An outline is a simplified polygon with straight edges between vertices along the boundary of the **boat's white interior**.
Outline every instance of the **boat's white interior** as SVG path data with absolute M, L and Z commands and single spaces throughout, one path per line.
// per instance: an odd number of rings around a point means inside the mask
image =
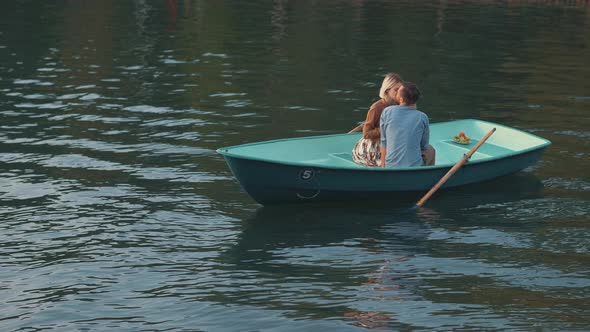
M 470 159 L 474 161 L 511 155 L 520 151 L 545 145 L 547 141 L 541 138 L 519 130 L 478 120 L 459 120 L 450 122 L 431 124 L 431 133 L 430 142 L 437 151 L 435 166 L 445 166 L 454 164 L 494 127 L 498 129 L 479 149 Z M 352 161 L 351 150 L 362 134 L 357 134 L 320 136 L 295 139 L 287 139 L 249 144 L 228 148 L 225 152 L 238 156 L 278 162 L 321 166 L 328 167 L 367 168 Z M 461 131 L 473 139 L 469 145 L 463 145 L 453 142 L 452 138 Z

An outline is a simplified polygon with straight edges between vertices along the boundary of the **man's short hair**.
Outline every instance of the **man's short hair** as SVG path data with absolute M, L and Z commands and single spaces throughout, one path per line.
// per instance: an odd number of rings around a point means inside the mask
M 416 84 L 409 82 L 404 82 L 402 85 L 403 89 L 400 89 L 399 92 L 398 92 L 407 104 L 415 104 L 419 99 L 421 95 L 421 93 L 416 85 Z

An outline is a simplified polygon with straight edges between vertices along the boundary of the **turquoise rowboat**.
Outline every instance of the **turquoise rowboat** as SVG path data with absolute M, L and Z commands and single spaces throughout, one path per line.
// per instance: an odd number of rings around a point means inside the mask
M 454 187 L 487 180 L 517 172 L 537 162 L 551 142 L 545 139 L 517 129 L 481 120 L 466 119 L 462 120 L 431 124 L 430 144 L 437 150 L 436 165 L 406 168 L 383 168 L 362 166 L 353 162 L 351 152 L 362 133 L 328 135 L 274 140 L 221 148 L 216 151 L 223 155 L 232 172 L 243 188 L 254 200 L 264 205 L 314 201 L 366 199 L 380 195 L 395 195 L 401 198 L 414 198 L 426 192 L 483 137 L 493 128 L 497 128 L 496 132 L 475 152 L 467 163 L 444 184 L 442 188 Z M 472 141 L 468 144 L 460 144 L 453 141 L 453 137 L 463 131 Z

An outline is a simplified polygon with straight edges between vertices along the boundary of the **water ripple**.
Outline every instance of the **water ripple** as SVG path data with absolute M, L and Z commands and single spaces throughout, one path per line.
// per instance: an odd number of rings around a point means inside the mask
M 159 143 L 149 144 L 151 143 L 139 144 L 120 144 L 94 140 L 69 138 L 68 136 L 63 136 L 50 139 L 38 140 L 31 144 L 34 146 L 42 145 L 57 146 L 66 146 L 74 148 L 83 148 L 97 151 L 121 153 L 138 152 L 150 152 L 154 154 L 176 154 L 193 155 L 214 154 L 213 150 L 195 147 L 183 146 Z
M 14 106 L 18 108 L 28 108 L 49 109 L 59 109 L 69 106 L 59 101 L 56 102 L 39 104 L 29 103 L 25 103 L 15 104 Z
M 485 3 L 475 6 L 456 2 L 322 2 L 254 1 L 229 4 L 157 2 L 86 2 L 80 7 L 60 3 L 20 1 L 6 4 L 0 40 L 0 304 L 0 331 L 58 330 L 263 331 L 458 330 L 586 330 L 589 322 L 590 276 L 588 152 L 587 81 L 587 6 L 562 2 Z M 262 208 L 243 191 L 215 148 L 294 135 L 345 132 L 361 120 L 378 92 L 383 73 L 402 69 L 404 78 L 418 82 L 426 97 L 419 103 L 435 123 L 454 118 L 481 118 L 533 132 L 554 142 L 537 165 L 506 179 L 438 192 L 421 211 L 410 214 L 397 211 L 398 202 L 386 200 Z M 387 24 L 368 24 L 374 11 L 391 18 Z M 395 33 L 405 20 L 412 17 L 411 34 Z M 413 45 L 382 53 L 394 39 L 394 45 Z
M 116 170 L 127 170 L 131 169 L 127 166 L 112 162 L 100 160 L 81 155 L 71 154 L 66 155 L 62 155 L 54 156 L 43 161 L 40 164 L 47 167 L 72 168 L 80 168 L 90 170 L 103 170 L 107 171 Z
M 572 179 L 558 178 L 552 177 L 554 178 L 548 178 L 542 181 L 545 186 L 551 188 L 568 189 L 566 190 L 579 191 L 590 192 L 590 182 L 585 181 L 581 179 Z
M 538 222 L 549 219 L 558 219 L 580 217 L 590 214 L 590 207 L 580 201 L 572 199 L 551 198 L 539 199 L 493 204 L 483 204 L 465 210 L 475 213 L 482 218 L 495 218 L 499 215 L 510 220 L 516 220 L 520 222 L 526 221 L 533 222 Z
M 68 180 L 57 180 L 45 181 L 42 177 L 33 175 L 28 175 L 18 177 L 0 178 L 0 200 L 7 202 L 11 200 L 29 200 L 54 195 L 58 195 L 61 191 L 66 190 L 76 185 L 76 183 Z
M 555 134 L 561 135 L 572 136 L 582 138 L 586 138 L 590 137 L 590 132 L 584 132 L 569 130 L 565 131 L 556 131 Z
M 123 108 L 123 110 L 129 111 L 132 112 L 149 113 L 160 114 L 173 113 L 177 113 L 180 111 L 176 111 L 171 109 L 167 107 L 158 107 L 146 105 L 140 105 L 136 106 L 132 106 Z

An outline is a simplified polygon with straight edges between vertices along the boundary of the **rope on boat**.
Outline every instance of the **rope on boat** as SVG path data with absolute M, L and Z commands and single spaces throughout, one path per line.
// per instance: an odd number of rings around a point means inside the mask
M 299 193 L 296 193 L 297 197 L 301 199 L 313 199 L 317 197 L 320 193 L 321 190 L 318 188 L 316 193 L 311 196 L 304 196 Z
M 316 173 L 320 173 L 318 171 L 311 169 L 304 169 L 299 172 L 299 176 L 298 178 L 300 181 L 313 183 L 317 189 L 315 193 L 314 194 L 310 196 L 306 196 L 301 194 L 297 192 L 296 195 L 299 199 L 303 199 L 307 200 L 316 198 L 320 193 L 321 192 L 319 180 L 318 182 L 317 178 Z

